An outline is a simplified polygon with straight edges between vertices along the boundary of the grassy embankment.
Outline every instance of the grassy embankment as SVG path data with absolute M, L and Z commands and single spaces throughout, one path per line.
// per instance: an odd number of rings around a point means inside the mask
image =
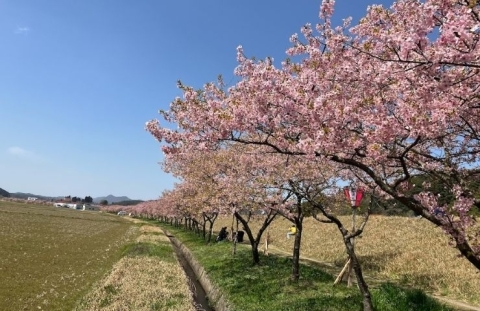
M 150 273 L 152 278 L 174 269 L 177 265 L 168 241 L 157 242 L 157 234 L 121 217 L 104 213 L 72 210 L 43 205 L 0 201 L 0 306 L 0 310 L 70 310 L 80 308 L 99 310 L 120 304 L 127 305 L 121 296 L 129 296 L 128 286 L 123 288 L 122 282 L 128 284 L 140 274 L 136 272 Z M 177 274 L 172 278 L 177 279 L 177 283 L 166 296 L 177 296 L 168 303 L 173 306 L 178 305 L 182 311 L 192 306 L 184 276 Z M 158 302 L 159 296 L 150 300 L 146 289 L 143 295 L 130 296 L 144 304 L 148 304 L 148 310 L 161 310 L 163 302 Z M 184 307 L 180 301 L 188 299 L 188 306 Z M 98 297 L 100 304 L 95 306 L 95 300 L 91 297 Z M 152 290 L 151 283 L 141 283 Z M 78 301 L 89 292 L 79 306 Z M 108 294 L 104 297 L 101 296 L 102 290 Z M 142 310 L 133 306 L 130 310 Z M 159 265 L 159 257 L 164 258 Z M 183 286 L 177 285 L 183 282 Z
M 344 284 L 333 286 L 335 276 L 326 272 L 318 267 L 307 265 L 301 266 L 301 277 L 298 283 L 290 281 L 291 269 L 291 259 L 284 257 L 270 256 L 266 257 L 262 255 L 260 266 L 252 266 L 252 262 L 250 249 L 245 245 L 239 245 L 237 255 L 233 258 L 231 243 L 215 243 L 208 245 L 200 238 L 192 233 L 166 225 L 162 224 L 189 248 L 195 257 L 202 265 L 208 273 L 209 277 L 224 293 L 232 306 L 232 310 L 253 311 L 321 310 L 340 311 L 362 310 L 361 297 L 356 287 L 347 288 Z M 391 284 L 383 283 L 373 290 L 373 299 L 377 310 L 386 311 L 394 311 L 411 310 L 420 311 L 451 310 L 428 297 L 419 290 L 404 290 Z
M 393 216 L 389 217 L 372 215 L 361 238 L 357 238 L 355 242 L 356 251 L 360 258 L 364 272 L 368 277 L 369 284 L 374 286 L 380 282 L 389 281 L 397 285 L 418 288 L 435 295 L 451 298 L 471 304 L 480 306 L 480 274 L 467 260 L 458 256 L 459 252 L 448 244 L 448 238 L 440 228 L 436 227 L 424 219 Z M 340 234 L 335 225 L 319 223 L 308 217 L 304 223 L 304 230 L 302 235 L 301 256 L 325 263 L 324 267 L 333 274 L 338 273 L 345 263 L 347 257 Z M 272 239 L 272 251 L 277 250 L 291 255 L 293 246 L 293 239 L 287 240 L 285 235 L 291 223 L 283 218 L 278 218 L 273 222 L 268 230 Z M 214 230 L 218 231 L 223 226 L 231 226 L 231 218 L 222 218 L 215 223 Z M 351 226 L 351 216 L 339 217 L 347 227 Z

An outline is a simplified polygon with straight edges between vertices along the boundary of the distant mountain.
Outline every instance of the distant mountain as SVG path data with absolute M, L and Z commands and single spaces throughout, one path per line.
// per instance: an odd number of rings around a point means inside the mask
M 10 197 L 10 193 L 7 191 L 1 188 L 0 189 L 0 196 L 6 197 Z
M 16 193 L 10 193 L 10 197 L 23 199 L 27 199 L 29 197 L 35 197 L 41 200 L 46 200 L 59 199 L 64 197 L 53 197 L 38 195 L 30 193 L 14 192 Z
M 53 199 L 54 200 L 61 199 L 65 198 L 62 196 L 58 196 L 54 197 L 38 195 L 30 193 L 17 192 L 13 193 L 9 193 L 1 188 L 0 189 L 0 195 L 5 197 L 7 193 L 8 195 L 13 198 L 26 199 L 29 197 L 35 197 L 39 199 L 40 200 L 46 200 L 48 201 Z M 103 200 L 107 200 L 109 204 L 114 203 L 121 202 L 125 202 L 132 201 L 131 199 L 126 196 L 119 196 L 107 195 L 109 196 L 93 198 L 93 203 L 98 203 Z
M 130 201 L 131 199 L 125 196 L 121 196 L 119 197 L 111 195 L 110 195 L 103 197 L 99 197 L 93 198 L 93 201 L 94 203 L 98 203 L 103 200 L 107 200 L 109 204 L 114 203 L 125 201 Z

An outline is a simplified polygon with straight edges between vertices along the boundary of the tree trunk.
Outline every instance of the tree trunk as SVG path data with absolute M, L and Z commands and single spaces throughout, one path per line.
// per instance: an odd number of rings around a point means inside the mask
M 295 240 L 293 244 L 292 269 L 292 281 L 297 281 L 300 277 L 300 247 L 302 240 L 302 220 L 304 219 L 296 219 L 295 224 L 297 228 L 297 232 L 295 232 Z
M 252 255 L 253 261 L 255 264 L 259 264 L 260 262 L 260 257 L 258 249 L 258 245 L 259 245 L 257 241 L 255 241 L 254 244 L 254 246 L 252 246 Z
M 349 257 L 353 266 L 359 289 L 363 297 L 363 311 L 373 311 L 373 305 L 371 299 L 371 295 L 367 284 L 364 279 L 361 267 L 357 257 L 354 250 L 354 247 L 350 238 L 346 238 L 346 235 L 342 233 L 344 239 L 344 243 L 346 247 Z
M 297 224 L 297 230 L 295 234 L 295 238 L 293 251 L 292 266 L 292 274 L 291 278 L 294 282 L 299 280 L 300 272 L 300 266 L 299 262 L 300 258 L 300 252 L 301 238 L 302 230 L 301 223 Z
M 333 215 L 326 212 L 322 205 L 316 205 L 315 207 L 319 209 L 325 217 L 327 217 L 332 223 L 336 224 L 338 229 L 342 235 L 345 247 L 355 274 L 357 281 L 358 287 L 360 291 L 363 298 L 363 311 L 373 311 L 373 305 L 371 299 L 371 294 L 363 276 L 362 269 L 354 250 L 353 238 L 355 238 L 355 236 L 352 237 L 349 233 L 344 227 L 342 223 L 338 218 Z M 356 234 L 357 235 L 361 234 L 365 225 L 366 225 L 370 211 L 370 207 L 366 213 L 365 219 L 358 230 L 357 228 L 355 232 L 352 231 L 352 235 Z
M 257 234 L 256 238 L 254 237 L 252 232 L 248 224 L 248 221 L 244 219 L 241 215 L 236 212 L 235 211 L 234 215 L 237 219 L 237 220 L 241 222 L 246 233 L 248 237 L 252 250 L 253 264 L 255 265 L 260 263 L 260 258 L 258 249 L 263 233 L 275 218 L 277 214 L 277 212 L 270 211 L 264 220 L 264 221 Z
M 253 263 L 255 265 L 259 264 L 260 261 L 258 249 L 258 243 L 256 242 L 248 223 L 241 215 L 236 212 L 234 214 L 237 220 L 239 220 L 242 224 L 245 231 L 249 239 L 251 246 L 252 251 Z
M 195 232 L 197 236 L 201 235 L 199 223 L 197 220 L 193 220 L 193 224 Z
M 211 222 L 213 221 L 209 222 L 209 227 L 208 234 L 207 243 L 210 243 L 213 231 L 213 222 Z
M 292 220 L 296 228 L 293 252 L 292 261 L 292 274 L 291 279 L 294 281 L 298 281 L 300 276 L 300 262 L 299 264 L 300 256 L 300 251 L 302 234 L 304 214 L 303 215 L 302 202 L 303 196 L 297 192 L 293 192 L 297 198 L 296 211 L 296 216 L 294 216 Z

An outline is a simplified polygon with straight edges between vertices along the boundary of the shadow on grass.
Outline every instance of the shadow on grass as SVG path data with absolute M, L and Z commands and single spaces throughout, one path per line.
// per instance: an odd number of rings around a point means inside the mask
M 379 288 L 374 290 L 373 295 L 373 302 L 378 310 L 387 311 L 407 310 L 410 311 L 428 311 L 432 310 L 447 311 L 453 310 L 430 297 L 420 290 L 416 289 L 403 289 L 390 283 L 384 283 Z

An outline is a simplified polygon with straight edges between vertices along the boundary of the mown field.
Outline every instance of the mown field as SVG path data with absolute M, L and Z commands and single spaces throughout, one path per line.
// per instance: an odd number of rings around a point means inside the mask
M 466 260 L 458 256 L 458 251 L 448 245 L 448 239 L 442 231 L 423 219 L 404 217 L 387 217 L 373 215 L 370 219 L 361 238 L 356 239 L 356 249 L 369 282 L 373 287 L 381 281 L 388 280 L 400 285 L 416 287 L 436 295 L 449 297 L 475 305 L 480 306 L 480 273 Z M 311 218 L 307 218 L 304 223 L 304 229 L 302 237 L 301 256 L 325 263 L 325 269 L 331 267 L 331 272 L 339 271 L 345 263 L 347 257 L 340 234 L 334 225 L 320 223 Z M 268 230 L 272 239 L 272 251 L 277 250 L 292 253 L 294 239 L 287 240 L 285 235 L 291 223 L 283 218 L 278 218 L 273 222 Z M 227 226 L 229 231 L 232 224 L 232 218 L 221 218 L 215 222 L 214 230 L 218 232 L 222 226 Z M 341 219 L 347 227 L 351 226 L 352 218 L 344 215 Z
M 117 216 L 97 212 L 79 211 L 40 205 L 0 201 L 0 310 L 72 310 L 79 299 L 89 291 L 93 284 L 104 276 L 120 258 L 126 244 L 134 242 L 139 235 L 139 226 Z

